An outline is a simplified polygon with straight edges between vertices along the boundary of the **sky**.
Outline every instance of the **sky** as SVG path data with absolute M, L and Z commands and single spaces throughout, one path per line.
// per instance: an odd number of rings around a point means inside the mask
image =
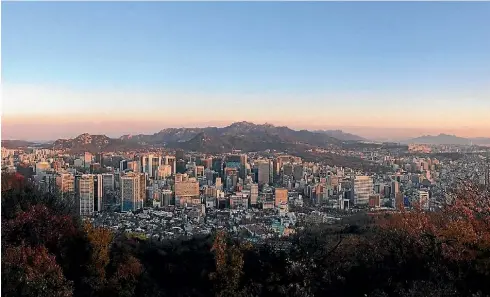
M 154 133 L 168 127 L 222 126 L 241 120 L 289 126 L 296 129 L 340 129 L 371 138 L 397 139 L 428 134 L 448 133 L 468 137 L 490 137 L 490 2 L 170 2 L 2 2 L 2 139 L 48 140 L 76 136 L 84 132 L 117 136 L 125 134 Z

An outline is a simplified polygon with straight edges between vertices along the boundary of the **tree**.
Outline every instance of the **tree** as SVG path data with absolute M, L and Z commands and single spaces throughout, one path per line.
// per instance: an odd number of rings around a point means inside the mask
M 41 246 L 33 247 L 23 245 L 19 246 L 6 248 L 2 256 L 2 296 L 41 296 L 64 297 L 71 297 L 73 294 L 71 282 L 67 281 L 64 276 L 61 267 L 56 263 L 55 256 L 49 253 L 47 249 Z

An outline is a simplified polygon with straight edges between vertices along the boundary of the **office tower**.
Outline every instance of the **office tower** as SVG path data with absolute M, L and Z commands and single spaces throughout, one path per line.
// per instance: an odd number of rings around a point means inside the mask
M 160 156 L 156 156 L 152 154 L 150 154 L 141 157 L 141 172 L 146 173 L 147 173 L 149 177 L 154 177 L 156 172 L 158 168 L 162 163 L 162 159 Z
M 127 163 L 127 167 L 126 169 L 130 171 L 135 172 L 135 173 L 140 172 L 141 167 L 139 163 L 139 161 L 130 161 L 128 162 Z
M 273 161 L 271 160 L 268 161 L 269 165 L 269 183 L 272 184 L 274 183 L 274 174 Z
M 240 160 L 241 166 L 246 167 L 244 166 L 248 163 L 247 156 L 246 154 L 242 154 L 241 156 L 240 154 Z
M 124 171 L 124 170 L 128 169 L 128 161 L 126 160 L 122 160 L 121 162 L 120 160 L 120 164 L 119 167 L 120 171 Z
M 171 174 L 175 175 L 176 173 L 176 157 L 174 156 L 169 156 L 167 155 L 163 157 L 163 164 L 166 165 L 170 165 L 171 167 Z
M 94 175 L 94 211 L 98 212 L 102 211 L 103 205 L 103 179 L 103 175 L 99 174 L 98 175 Z
M 291 164 L 284 164 L 282 168 L 283 168 L 283 174 L 286 176 L 293 176 L 293 165 Z
M 293 170 L 293 176 L 296 181 L 298 181 L 302 179 L 304 174 L 304 170 L 303 165 L 294 165 Z
M 93 155 L 89 152 L 85 152 L 83 162 L 84 160 L 84 165 L 85 167 L 89 167 L 89 166 L 92 162 Z
M 368 205 L 369 201 L 369 197 L 373 192 L 373 181 L 371 177 L 367 176 L 356 176 L 353 181 L 353 201 L 354 205 Z
M 217 177 L 216 180 L 215 185 L 218 190 L 222 190 L 222 184 L 221 177 Z
M 187 169 L 186 166 L 187 162 L 181 159 L 179 160 L 177 160 L 176 165 L 176 173 L 181 173 L 181 174 L 185 173 Z
M 144 202 L 145 201 L 147 200 L 146 190 L 147 180 L 147 176 L 149 176 L 145 173 L 139 173 L 140 187 L 140 200 Z
M 277 207 L 280 205 L 289 203 L 288 202 L 288 190 L 284 188 L 276 188 L 275 191 L 275 206 Z
M 160 165 L 157 170 L 155 178 L 158 179 L 164 179 L 171 176 L 172 174 L 172 169 L 171 165 Z
M 168 206 L 172 204 L 172 198 L 173 194 L 171 190 L 161 190 L 160 193 L 160 205 L 161 207 Z
M 399 192 L 400 191 L 399 186 L 399 182 L 397 181 L 393 181 L 391 187 L 391 191 L 390 195 L 393 197 L 395 197 Z
M 95 206 L 94 205 L 95 197 L 95 193 L 94 182 L 95 176 L 90 174 L 83 174 L 75 177 L 75 189 L 78 208 L 80 216 L 89 216 L 93 214 Z
M 104 155 L 101 153 L 97 153 L 95 156 L 95 162 L 101 164 L 101 167 L 104 163 Z
M 275 176 L 279 175 L 281 171 L 281 162 L 279 158 L 275 158 L 277 159 L 274 159 L 273 163 L 274 173 Z
M 258 184 L 251 184 L 250 187 L 250 204 L 253 205 L 257 205 L 258 203 L 258 197 L 259 191 Z
M 141 199 L 140 178 L 140 174 L 134 173 L 130 173 L 120 177 L 121 189 L 121 211 L 125 212 L 130 211 L 134 211 L 138 209 L 143 207 L 143 200 Z
M 56 182 L 57 188 L 61 194 L 61 198 L 68 197 L 71 195 L 75 192 L 75 179 L 73 175 L 68 173 L 62 173 L 56 177 Z
M 177 160 L 184 160 L 185 156 L 184 151 L 182 150 L 177 150 L 175 154 L 176 161 Z
M 234 168 L 239 169 L 242 161 L 242 157 L 239 155 L 227 155 L 225 159 L 225 167 L 228 168 Z
M 217 172 L 219 177 L 222 177 L 223 175 L 223 162 L 221 158 L 213 158 L 212 165 L 212 169 L 216 172 Z
M 105 173 L 101 175 L 102 177 L 102 184 L 103 194 L 106 195 L 110 192 L 114 191 L 115 189 L 115 181 L 114 174 L 110 173 Z
M 199 184 L 196 178 L 188 178 L 185 173 L 180 181 L 175 180 L 175 195 L 176 199 L 181 203 L 179 204 L 191 203 L 192 199 L 199 198 Z
M 261 186 L 267 184 L 269 184 L 270 180 L 270 165 L 269 161 L 260 161 L 257 163 L 258 175 L 258 184 Z

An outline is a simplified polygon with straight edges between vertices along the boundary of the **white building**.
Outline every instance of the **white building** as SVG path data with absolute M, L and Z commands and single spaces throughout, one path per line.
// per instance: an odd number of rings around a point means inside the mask
M 368 176 L 356 176 L 353 181 L 353 204 L 356 205 L 368 205 L 369 203 L 369 197 L 373 192 L 374 187 L 372 178 Z
M 79 214 L 82 216 L 89 216 L 94 213 L 95 193 L 95 176 L 88 174 L 84 174 L 76 177 L 76 194 L 79 207 Z

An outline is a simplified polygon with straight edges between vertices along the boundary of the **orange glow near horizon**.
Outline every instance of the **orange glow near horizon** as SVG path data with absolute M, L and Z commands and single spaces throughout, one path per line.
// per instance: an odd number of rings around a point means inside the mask
M 249 93 L 239 94 L 209 93 L 175 93 L 158 90 L 90 90 L 34 85 L 4 85 L 2 87 L 2 138 L 33 139 L 40 140 L 72 137 L 85 132 L 93 134 L 106 134 L 112 137 L 127 134 L 151 134 L 170 127 L 198 127 L 213 126 L 222 127 L 238 121 L 246 121 L 258 124 L 268 123 L 280 126 L 287 126 L 293 129 L 338 129 L 368 138 L 404 139 L 421 135 L 445 133 L 465 137 L 490 137 L 490 95 L 487 91 L 433 93 L 429 92 L 397 94 L 393 93 L 368 91 L 342 92 L 331 92 L 312 94 L 294 94 L 269 92 L 264 94 Z
M 206 127 L 210 126 L 223 127 L 237 121 L 248 121 L 257 124 L 269 123 L 278 126 L 286 126 L 293 129 L 324 130 L 337 129 L 369 138 L 387 138 L 400 139 L 425 135 L 436 135 L 440 133 L 452 134 L 463 137 L 490 137 L 490 125 L 481 127 L 475 126 L 466 127 L 458 126 L 426 126 L 420 125 L 408 127 L 398 126 L 380 125 L 373 121 L 370 125 L 362 126 L 321 124 L 320 122 L 290 121 L 275 121 L 271 118 L 267 121 L 252 119 L 225 119 L 210 121 L 199 121 L 199 119 L 169 118 L 160 119 L 148 116 L 143 119 L 134 117 L 125 119 L 99 114 L 91 114 L 92 121 L 85 115 L 46 115 L 41 117 L 36 115 L 28 116 L 2 116 L 2 139 L 25 139 L 44 140 L 62 138 L 71 138 L 83 133 L 98 134 L 106 134 L 113 137 L 129 134 L 152 134 L 166 128 L 197 127 Z

